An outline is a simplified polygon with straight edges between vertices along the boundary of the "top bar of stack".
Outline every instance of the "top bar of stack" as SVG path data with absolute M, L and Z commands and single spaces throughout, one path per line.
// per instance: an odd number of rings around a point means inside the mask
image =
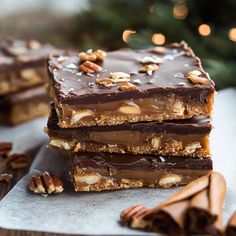
M 215 89 L 214 88 L 214 83 L 203 69 L 200 60 L 192 51 L 185 42 L 171 44 L 169 47 L 157 47 L 145 50 L 131 50 L 125 49 L 106 53 L 100 50 L 94 52 L 90 51 L 80 54 L 66 52 L 62 55 L 51 55 L 49 59 L 48 64 L 50 79 L 50 93 L 54 100 L 59 121 L 59 126 L 63 128 L 100 125 L 118 125 L 124 123 L 129 123 L 145 121 L 159 121 L 177 119 L 186 119 L 197 115 L 210 116 L 213 106 Z

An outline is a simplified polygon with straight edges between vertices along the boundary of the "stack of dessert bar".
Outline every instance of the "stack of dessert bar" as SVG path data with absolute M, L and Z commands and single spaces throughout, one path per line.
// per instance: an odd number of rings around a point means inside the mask
M 49 146 L 71 156 L 73 165 L 71 173 L 75 191 L 96 191 L 144 187 L 168 187 L 187 184 L 201 176 L 209 173 L 212 169 L 212 164 L 209 146 L 209 134 L 211 130 L 210 116 L 212 111 L 215 90 L 214 84 L 202 67 L 199 59 L 188 46 L 185 42 L 171 44 L 167 47 L 157 47 L 145 50 L 132 50 L 124 49 L 106 53 L 100 50 L 94 51 L 90 50 L 78 54 L 65 52 L 59 55 L 51 55 L 48 62 L 48 66 L 50 81 L 50 94 L 54 100 L 47 126 L 46 131 L 50 138 Z
M 53 49 L 53 47 L 47 44 L 43 45 L 35 40 L 21 41 L 23 40 L 2 40 L 0 43 L 0 120 L 5 123 L 12 124 L 18 124 L 32 119 L 41 116 L 48 114 L 49 110 L 49 98 L 45 91 L 44 84 L 47 79 L 47 71 L 46 62 L 47 56 Z

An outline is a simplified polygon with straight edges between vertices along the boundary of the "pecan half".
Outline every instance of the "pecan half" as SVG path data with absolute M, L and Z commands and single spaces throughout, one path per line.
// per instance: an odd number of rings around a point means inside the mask
M 98 49 L 100 50 L 93 51 L 95 52 L 90 51 L 84 52 L 79 53 L 79 56 L 81 61 L 91 61 L 91 62 L 104 60 L 104 59 L 106 56 L 106 52 L 102 50 Z
M 102 86 L 110 88 L 108 87 L 112 87 L 116 85 L 114 82 L 115 81 L 109 78 L 98 78 L 100 79 L 96 79 L 96 84 L 102 85 Z
M 145 65 L 140 68 L 139 71 L 139 72 L 143 73 L 141 72 L 145 73 L 149 71 L 153 72 L 154 71 L 158 70 L 159 68 L 159 66 L 155 64 L 148 64 L 150 65 Z
M 8 154 L 12 149 L 13 144 L 10 142 L 0 142 L 0 156 L 4 156 Z
M 8 183 L 10 182 L 13 176 L 12 174 L 4 173 L 5 174 L 0 174 L 0 182 L 3 182 L 4 181 Z
M 124 91 L 130 91 L 135 90 L 138 88 L 133 84 L 128 82 L 124 84 L 119 87 L 119 90 Z
M 101 71 L 102 69 L 103 68 L 98 65 L 90 61 L 86 61 L 82 64 L 81 64 L 79 68 L 80 70 L 81 71 L 85 73 L 89 73 L 91 74 L 96 72 L 96 73 Z
M 205 85 L 209 83 L 209 80 L 206 78 L 202 77 L 202 72 L 198 70 L 194 70 L 189 72 L 185 75 L 192 83 L 197 84 L 203 84 Z
M 104 60 L 104 59 L 106 56 L 106 52 L 102 50 L 97 50 L 94 52 L 97 57 L 97 60 Z
M 28 157 L 24 154 L 14 154 L 10 155 L 7 159 L 6 164 L 8 168 L 15 169 L 20 169 L 24 168 L 28 166 L 28 161 L 29 163 Z
M 43 196 L 47 196 L 49 194 L 56 193 L 60 193 L 64 190 L 62 181 L 57 177 L 56 176 L 51 174 L 46 171 L 40 174 L 34 175 L 33 175 L 28 187 L 32 192 L 42 194 Z
M 112 72 L 111 71 L 110 76 L 116 84 L 117 83 L 129 82 L 130 81 L 129 77 L 130 79 L 130 74 L 129 74 L 122 72 Z
M 144 64 L 151 63 L 157 64 L 161 64 L 165 61 L 163 59 L 157 56 L 145 56 L 140 59 L 140 63 Z

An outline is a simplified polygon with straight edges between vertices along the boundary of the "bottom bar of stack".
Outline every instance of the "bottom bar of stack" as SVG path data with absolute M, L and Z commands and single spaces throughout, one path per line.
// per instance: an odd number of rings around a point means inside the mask
M 73 161 L 73 168 L 71 172 L 71 176 L 74 186 L 75 191 L 79 192 L 86 191 L 98 191 L 122 189 L 149 187 L 153 188 L 160 187 L 169 188 L 169 187 L 185 185 L 204 175 L 210 173 L 212 169 L 212 163 L 211 159 L 207 158 L 171 157 L 167 157 L 151 155 L 112 154 L 106 153 L 78 153 L 76 154 L 71 154 Z

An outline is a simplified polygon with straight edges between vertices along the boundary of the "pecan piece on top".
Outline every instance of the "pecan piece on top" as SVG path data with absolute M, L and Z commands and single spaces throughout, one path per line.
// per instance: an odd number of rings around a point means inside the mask
M 86 61 L 82 64 L 81 64 L 79 68 L 80 70 L 81 71 L 88 74 L 88 73 L 91 74 L 96 72 L 97 73 L 101 71 L 102 69 L 103 68 L 98 65 L 90 61 Z
M 142 66 L 139 70 L 139 72 L 144 72 L 144 73 L 149 71 L 153 72 L 159 69 L 159 66 L 155 64 L 150 64 Z
M 129 82 L 128 82 L 124 84 L 119 87 L 119 90 L 124 91 L 130 91 L 138 89 L 137 88 L 135 85 Z
M 80 60 L 83 61 L 92 61 L 90 62 L 100 61 L 104 60 L 104 59 L 106 56 L 106 52 L 102 50 L 99 49 L 95 51 L 94 52 L 89 50 L 87 52 L 83 52 L 79 53 Z
M 117 84 L 113 82 L 115 81 L 109 78 L 98 78 L 100 79 L 96 79 L 96 84 L 102 85 L 102 86 L 110 88 L 108 87 L 112 87 L 116 85 Z
M 205 85 L 209 83 L 209 80 L 206 78 L 202 77 L 202 75 L 203 75 L 201 71 L 198 70 L 194 70 L 189 72 L 185 75 L 192 83 L 197 84 L 203 84 Z

